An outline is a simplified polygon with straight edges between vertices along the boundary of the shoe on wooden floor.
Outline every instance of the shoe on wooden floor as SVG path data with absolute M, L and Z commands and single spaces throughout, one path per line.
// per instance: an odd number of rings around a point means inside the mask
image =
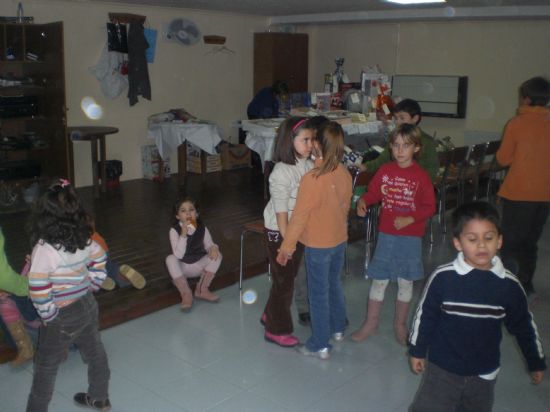
M 105 290 L 110 291 L 116 288 L 116 284 L 112 278 L 108 277 L 106 277 L 100 287 Z
M 137 271 L 128 265 L 122 264 L 119 269 L 120 274 L 126 278 L 136 289 L 142 289 L 146 286 L 146 281 L 144 277 Z

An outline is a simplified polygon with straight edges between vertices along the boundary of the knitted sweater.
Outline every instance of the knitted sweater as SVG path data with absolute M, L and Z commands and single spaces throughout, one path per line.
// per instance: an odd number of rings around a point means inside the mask
M 267 229 L 279 231 L 276 216 L 277 213 L 288 213 L 289 221 L 295 206 L 296 199 L 301 179 L 314 166 L 310 159 L 299 159 L 295 165 L 291 165 L 280 162 L 276 163 L 269 177 L 269 185 L 270 199 L 264 210 L 264 225 Z
M 417 358 L 428 358 L 431 362 L 448 371 L 462 376 L 495 375 L 498 370 L 500 362 L 500 352 L 499 348 L 502 337 L 501 326 L 503 322 L 509 332 L 514 335 L 527 363 L 529 371 L 540 371 L 546 369 L 545 358 L 534 320 L 528 309 L 526 297 L 518 279 L 503 267 L 501 260 L 495 256 L 491 270 L 482 270 L 473 268 L 464 261 L 463 254 L 459 253 L 458 257 L 452 262 L 436 269 L 427 282 L 416 311 L 410 336 L 410 355 Z
M 39 315 L 44 322 L 50 322 L 57 316 L 59 309 L 72 303 L 87 294 L 89 290 L 98 291 L 106 276 L 105 266 L 106 262 L 106 252 L 94 241 L 83 249 L 79 249 L 74 253 L 68 253 L 64 249 L 56 250 L 51 244 L 39 241 L 34 248 L 32 254 L 30 271 L 28 275 L 29 281 L 29 295 Z
M 294 251 L 298 240 L 306 246 L 316 248 L 329 248 L 334 247 L 347 240 L 347 217 L 351 201 L 352 189 L 351 175 L 343 165 L 339 164 L 335 170 L 317 177 L 315 175 L 316 169 L 309 172 L 302 178 L 294 211 L 280 249 L 290 253 Z
M 500 147 L 496 154 L 497 162 L 503 166 L 511 166 L 498 193 L 502 197 L 509 200 L 546 202 L 550 201 L 550 168 L 548 164 L 548 157 L 550 153 L 550 108 L 538 106 L 521 106 L 518 110 L 518 115 L 511 119 L 506 126 Z
M 420 237 L 424 235 L 426 221 L 435 213 L 435 198 L 433 186 L 427 172 L 414 161 L 410 167 L 402 168 L 395 162 L 383 164 L 369 184 L 367 192 L 362 197 L 368 206 L 382 201 L 382 206 L 379 229 L 382 233 L 404 236 L 416 236 Z M 413 223 L 399 230 L 394 227 L 394 221 L 396 217 L 409 217 L 415 218 Z
M 418 163 L 429 175 L 432 182 L 434 182 L 439 170 L 439 162 L 434 139 L 425 132 L 421 130 L 421 140 L 422 146 L 419 158 Z M 386 147 L 376 159 L 369 161 L 364 164 L 368 172 L 374 173 L 384 164 L 392 161 L 390 147 Z

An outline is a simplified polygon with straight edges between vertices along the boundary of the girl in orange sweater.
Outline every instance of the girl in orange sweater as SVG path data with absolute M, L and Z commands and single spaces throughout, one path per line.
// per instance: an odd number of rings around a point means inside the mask
M 298 240 L 305 245 L 305 258 L 308 282 L 312 334 L 305 344 L 297 346 L 298 351 L 305 355 L 312 355 L 327 360 L 330 356 L 330 339 L 338 341 L 343 339 L 346 315 L 345 305 L 340 276 L 344 261 L 344 253 L 347 240 L 347 221 L 352 192 L 351 176 L 341 162 L 344 151 L 344 134 L 340 125 L 331 121 L 318 132 L 312 155 L 316 166 L 302 178 L 294 211 L 278 254 L 276 262 L 285 266 L 295 251 Z

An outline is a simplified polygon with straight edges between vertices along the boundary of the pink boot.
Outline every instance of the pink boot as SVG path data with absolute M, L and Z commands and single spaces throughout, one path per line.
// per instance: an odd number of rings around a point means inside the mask
M 214 277 L 214 273 L 205 270 L 201 276 L 197 285 L 195 289 L 195 297 L 201 299 L 205 300 L 212 303 L 216 303 L 219 302 L 220 298 L 209 290 L 209 287 Z
M 191 290 L 189 287 L 187 280 L 184 275 L 183 276 L 173 279 L 173 283 L 177 288 L 180 294 L 182 300 L 180 306 L 183 311 L 188 311 L 192 308 L 193 302 L 193 295 Z

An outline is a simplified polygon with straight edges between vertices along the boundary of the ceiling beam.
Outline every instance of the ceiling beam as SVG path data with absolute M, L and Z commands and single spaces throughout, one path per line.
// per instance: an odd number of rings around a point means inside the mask
M 398 21 L 454 20 L 507 19 L 550 19 L 550 6 L 513 6 L 491 7 L 469 7 L 455 8 L 449 7 L 398 10 L 367 11 L 309 14 L 270 17 L 270 25 L 286 25 L 348 23 Z

